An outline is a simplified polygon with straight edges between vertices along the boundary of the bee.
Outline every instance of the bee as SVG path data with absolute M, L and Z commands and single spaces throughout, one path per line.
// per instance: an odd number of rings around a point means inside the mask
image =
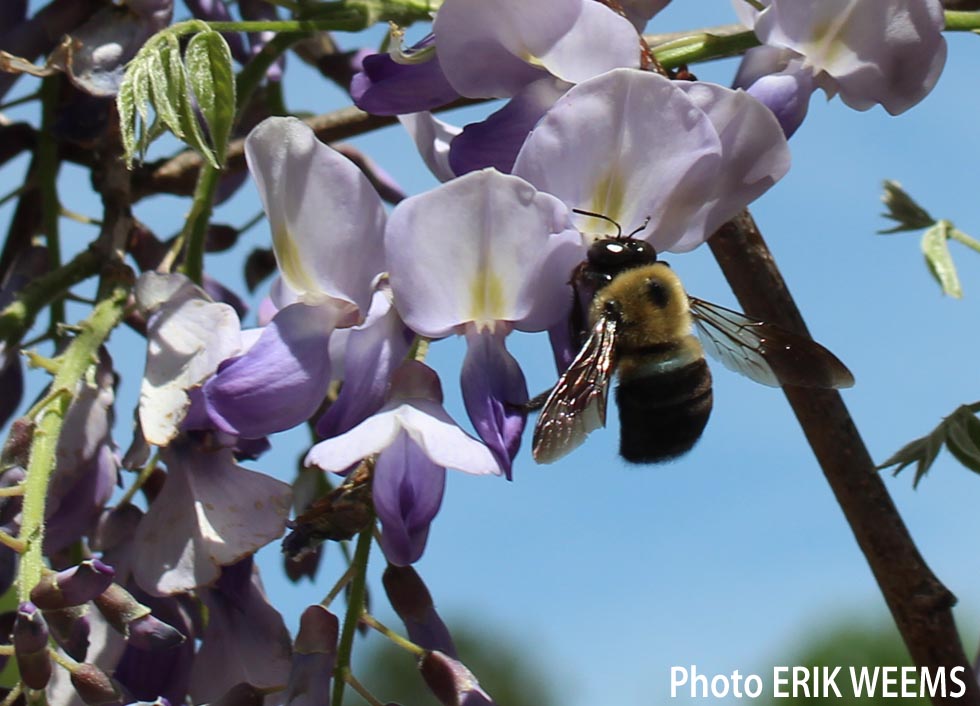
M 689 451 L 700 438 L 712 408 L 712 376 L 704 357 L 705 350 L 731 369 L 767 386 L 789 385 L 824 389 L 852 387 L 854 376 L 835 355 L 811 339 L 688 295 L 678 277 L 647 242 L 634 237 L 646 224 L 625 237 L 616 221 L 587 211 L 575 212 L 612 221 L 618 234 L 598 239 L 588 248 L 587 259 L 574 271 L 571 283 L 578 299 L 587 305 L 587 322 L 574 312 L 571 325 L 584 341 L 580 350 L 547 397 L 534 430 L 532 454 L 538 463 L 551 463 L 580 445 L 592 430 L 605 425 L 608 390 L 613 374 L 618 374 L 616 397 L 621 423 L 620 456 L 632 463 L 656 463 L 670 460 Z

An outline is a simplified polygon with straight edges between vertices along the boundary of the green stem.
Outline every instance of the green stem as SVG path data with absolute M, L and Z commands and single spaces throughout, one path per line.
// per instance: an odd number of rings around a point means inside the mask
M 364 611 L 366 594 L 366 571 L 373 539 L 371 527 L 367 527 L 359 536 L 352 565 L 357 568 L 351 584 L 347 610 L 338 646 L 337 661 L 334 673 L 334 683 L 331 701 L 331 706 L 341 706 L 347 677 L 350 673 L 352 648 L 357 626 Z
M 980 30 L 980 12 L 974 11 L 945 11 L 945 31 L 971 31 Z
M 368 613 L 362 616 L 362 620 L 365 624 L 379 632 L 386 637 L 397 646 L 411 653 L 418 658 L 423 657 L 427 653 L 425 649 L 390 629 Z
M 179 238 L 184 245 L 185 257 L 181 271 L 198 285 L 202 285 L 205 242 L 214 199 L 221 172 L 205 160 L 198 176 L 192 207 Z
M 67 290 L 76 284 L 98 273 L 102 263 L 102 257 L 94 250 L 90 248 L 81 252 L 65 265 L 34 280 L 19 292 L 15 300 L 0 312 L 0 341 L 10 344 L 18 342 L 31 327 L 38 313 L 51 302 L 63 296 Z
M 742 54 L 749 49 L 761 45 L 753 31 L 747 30 L 731 34 L 719 35 L 706 32 L 692 33 L 651 48 L 658 61 L 666 68 L 675 68 L 682 65 L 729 57 Z
M 43 79 L 41 92 L 43 109 L 41 128 L 38 134 L 37 161 L 38 172 L 37 174 L 41 197 L 42 228 L 45 235 L 49 261 L 49 270 L 54 271 L 61 267 L 61 254 L 59 229 L 60 205 L 57 189 L 57 179 L 60 166 L 57 144 L 52 127 L 55 118 L 61 81 L 61 76 L 53 76 Z M 57 336 L 58 327 L 65 322 L 65 306 L 62 297 L 51 302 L 49 331 Z
M 957 229 L 950 224 L 949 238 L 958 242 L 980 253 L 980 242 Z
M 68 346 L 62 356 L 59 370 L 52 383 L 51 390 L 65 392 L 51 396 L 51 402 L 38 414 L 25 481 L 20 539 L 26 543 L 26 548 L 21 558 L 18 581 L 18 596 L 21 601 L 29 600 L 30 592 L 40 579 L 44 564 L 42 555 L 46 498 L 49 482 L 56 465 L 58 441 L 70 403 L 79 384 L 97 359 L 98 349 L 123 317 L 132 283 L 131 276 L 114 280 L 87 320 L 81 323 L 81 331 Z

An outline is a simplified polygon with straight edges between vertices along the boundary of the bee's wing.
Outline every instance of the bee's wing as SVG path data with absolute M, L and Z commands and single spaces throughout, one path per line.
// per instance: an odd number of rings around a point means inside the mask
M 690 306 L 693 319 L 704 349 L 727 367 L 762 384 L 776 387 L 786 385 L 825 389 L 851 387 L 854 383 L 853 376 L 843 363 L 827 349 L 810 339 L 770 324 L 749 318 L 742 314 L 690 296 Z
M 532 454 L 537 463 L 551 463 L 580 445 L 591 431 L 605 425 L 608 389 L 615 364 L 614 355 L 617 321 L 610 317 L 599 317 L 582 349 L 561 377 L 546 401 L 535 426 L 532 449 Z

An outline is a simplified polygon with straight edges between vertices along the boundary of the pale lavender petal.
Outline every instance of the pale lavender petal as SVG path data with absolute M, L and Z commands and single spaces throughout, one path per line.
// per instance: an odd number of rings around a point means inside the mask
M 671 248 L 689 229 L 691 216 L 702 207 L 705 188 L 711 190 L 721 164 L 721 142 L 712 123 L 676 84 L 651 72 L 619 69 L 573 87 L 549 111 L 529 136 L 515 163 L 514 174 L 523 177 L 543 191 L 558 196 L 567 206 L 600 214 L 617 222 L 626 233 L 647 224 L 638 237 L 648 240 L 659 252 Z M 607 220 L 581 216 L 577 220 L 581 231 L 601 236 L 616 232 Z
M 441 337 L 458 330 L 470 322 L 492 328 L 499 322 L 513 322 L 521 329 L 525 320 L 539 323 L 542 311 L 554 311 L 552 296 L 541 287 L 542 265 L 551 255 L 550 250 L 564 242 L 551 236 L 571 228 L 567 208 L 552 195 L 538 191 L 524 180 L 489 169 L 471 173 L 399 203 L 391 215 L 385 242 L 394 301 L 407 325 L 424 336 Z
M 517 94 L 523 87 L 548 73 L 567 82 L 578 82 L 617 67 L 637 67 L 639 59 L 639 46 L 636 31 L 627 20 L 603 5 L 586 0 L 553 0 L 530 3 L 519 0 L 455 0 L 440 7 L 433 24 L 433 29 L 447 79 L 460 94 L 471 97 L 508 97 Z
M 456 176 L 449 164 L 449 152 L 451 144 L 455 137 L 461 133 L 461 129 L 438 119 L 428 112 L 418 112 L 399 116 L 399 120 L 413 139 L 420 154 L 427 167 L 438 180 L 442 182 L 448 181 Z
M 569 88 L 569 84 L 551 77 L 544 77 L 527 85 L 500 109 L 482 121 L 469 124 L 452 141 L 449 153 L 449 163 L 452 173 L 460 175 L 488 167 L 492 167 L 509 174 L 520 149 L 531 130 L 541 117 Z
M 524 406 L 528 399 L 526 381 L 518 363 L 505 348 L 503 336 L 486 333 L 467 332 L 467 352 L 462 366 L 461 385 L 465 407 L 474 428 L 493 453 L 508 479 L 511 479 L 512 462 L 518 451 L 527 416 L 527 412 Z
M 110 97 L 117 93 L 127 64 L 150 36 L 169 24 L 173 9 L 172 1 L 151 3 L 132 12 L 126 9 L 109 6 L 99 11 L 83 25 L 71 33 L 72 42 L 60 44 L 50 59 L 57 65 L 64 66 L 69 77 L 78 88 L 92 95 Z
M 140 391 L 139 418 L 145 438 L 151 444 L 166 446 L 180 432 L 180 425 L 190 406 L 188 390 L 201 384 L 214 373 L 221 361 L 241 351 L 240 321 L 232 306 L 211 302 L 203 291 L 181 275 L 164 275 L 146 272 L 137 282 L 135 293 L 137 304 L 144 316 L 148 316 L 147 333 L 148 345 L 146 367 Z
M 772 112 L 747 93 L 704 82 L 677 82 L 696 106 L 704 112 L 716 130 L 722 144 L 722 162 L 713 182 L 704 189 L 701 206 L 691 217 L 685 235 L 670 248 L 676 252 L 689 250 L 700 244 L 747 205 L 766 191 L 788 171 L 790 164 L 790 152 L 781 127 Z
M 218 373 L 205 384 L 203 390 L 210 418 L 222 430 L 235 435 L 254 438 L 290 428 L 308 419 L 323 402 L 330 379 L 330 363 L 327 348 L 328 338 L 341 315 L 331 302 L 318 306 L 293 304 L 280 311 L 264 330 L 258 341 L 243 355 L 222 366 Z
M 881 0 L 871 3 L 858 0 L 824 0 L 818 3 L 804 3 L 782 0 L 775 0 L 759 16 L 755 25 L 756 34 L 763 43 L 791 49 L 803 55 L 815 72 L 825 72 L 836 81 L 842 100 L 854 109 L 864 110 L 879 102 L 891 114 L 901 113 L 922 100 L 936 84 L 946 60 L 946 43 L 941 33 L 944 25 L 943 9 L 939 0 Z
M 379 410 L 384 404 L 393 373 L 406 356 L 415 337 L 413 332 L 407 328 L 390 302 L 390 293 L 379 289 L 375 294 L 366 322 L 356 329 L 348 329 L 347 341 L 343 356 L 345 364 L 341 391 L 317 425 L 317 433 L 325 439 L 348 431 Z
M 436 466 L 411 440 L 403 430 L 379 456 L 376 463 L 372 485 L 372 493 L 375 509 L 382 526 L 381 546 L 389 562 L 399 566 L 411 565 L 421 557 L 428 535 L 430 523 L 439 510 L 445 486 L 445 468 Z
M 290 490 L 288 485 L 265 475 L 235 466 L 230 449 L 205 450 L 189 446 L 165 449 L 161 453 L 168 469 L 167 479 L 161 491 L 138 526 L 134 540 L 140 550 L 133 560 L 133 573 L 140 586 L 149 593 L 159 595 L 179 593 L 213 582 L 219 575 L 220 567 L 236 562 L 282 535 L 289 512 Z
M 268 601 L 253 561 L 249 558 L 235 565 L 226 567 L 216 585 L 199 593 L 208 611 L 208 623 L 201 638 L 201 646 L 195 659 L 191 677 L 190 693 L 196 703 L 205 703 L 219 698 L 231 687 L 242 681 L 259 688 L 282 687 L 287 681 L 290 669 L 291 639 L 280 614 Z
M 434 370 L 416 361 L 406 361 L 393 376 L 391 400 L 380 412 L 367 419 L 349 432 L 316 444 L 307 455 L 305 464 L 336 472 L 343 471 L 367 456 L 381 451 L 391 445 L 402 430 L 421 448 L 431 461 L 440 466 L 475 474 L 500 474 L 500 467 L 487 447 L 467 434 L 450 418 L 441 405 L 441 388 Z
M 382 242 L 386 215 L 382 201 L 365 175 L 348 159 L 319 141 L 306 124 L 294 118 L 273 117 L 264 121 L 250 133 L 246 141 L 246 155 L 250 171 L 255 180 L 268 217 L 277 259 L 283 279 L 307 304 L 331 299 L 362 317 L 369 307 L 374 278 L 385 269 Z
M 381 53 L 363 57 L 362 70 L 354 76 L 351 82 L 350 91 L 355 104 L 364 111 L 377 115 L 399 115 L 431 110 L 452 102 L 460 97 L 458 92 L 450 85 L 435 54 L 427 61 L 419 63 L 403 64 L 395 62 L 389 54 Z M 431 35 L 412 49 L 419 49 L 432 45 Z

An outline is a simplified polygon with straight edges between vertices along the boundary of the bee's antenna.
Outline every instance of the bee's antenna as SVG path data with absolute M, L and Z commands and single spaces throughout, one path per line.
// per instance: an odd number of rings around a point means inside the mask
M 622 229 L 618 222 L 604 215 L 588 211 L 573 208 L 572 211 L 577 214 L 589 216 L 605 220 L 616 226 L 617 230 L 616 240 L 623 240 Z
M 635 234 L 640 232 L 644 230 L 647 226 L 651 220 L 651 216 L 647 216 L 642 225 L 637 228 L 625 237 L 632 238 Z

